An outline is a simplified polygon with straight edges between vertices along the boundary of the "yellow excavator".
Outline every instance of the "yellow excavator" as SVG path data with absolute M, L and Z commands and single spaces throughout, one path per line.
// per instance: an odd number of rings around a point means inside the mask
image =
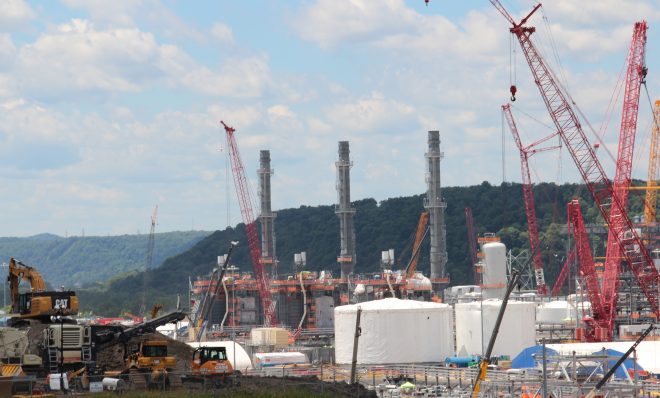
M 35 319 L 46 323 L 50 322 L 50 317 L 55 315 L 64 316 L 74 315 L 78 313 L 78 300 L 74 291 L 47 291 L 44 280 L 40 273 L 33 267 L 27 265 L 11 257 L 9 265 L 8 282 L 10 286 L 12 307 L 10 317 L 10 325 L 19 325 L 30 319 Z M 21 280 L 27 281 L 31 287 L 29 292 L 20 293 L 19 288 Z

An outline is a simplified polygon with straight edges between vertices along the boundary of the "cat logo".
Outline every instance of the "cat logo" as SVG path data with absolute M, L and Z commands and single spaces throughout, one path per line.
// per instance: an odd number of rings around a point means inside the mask
M 58 309 L 64 309 L 69 308 L 68 303 L 69 303 L 69 299 L 56 299 L 55 302 L 55 308 Z

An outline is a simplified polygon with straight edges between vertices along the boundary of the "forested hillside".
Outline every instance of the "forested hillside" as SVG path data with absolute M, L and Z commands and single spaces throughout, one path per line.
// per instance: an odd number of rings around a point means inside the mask
M 446 215 L 448 270 L 453 284 L 471 283 L 472 273 L 468 258 L 464 207 L 472 207 L 477 233 L 496 232 L 513 252 L 528 248 L 528 236 L 521 185 L 508 183 L 496 187 L 486 182 L 476 186 L 443 188 L 443 195 L 447 205 Z M 379 203 L 372 199 L 354 201 L 357 248 L 357 272 L 369 272 L 379 270 L 380 251 L 393 248 L 399 261 L 394 268 L 404 267 L 410 255 L 411 238 L 423 207 L 423 194 L 409 197 L 392 198 Z M 307 268 L 311 270 L 330 270 L 336 274 L 340 273 L 335 259 L 339 251 L 338 222 L 333 206 L 302 207 L 295 209 L 279 210 L 276 222 L 277 244 L 280 274 L 291 273 L 294 252 L 307 251 Z M 232 262 L 245 271 L 251 270 L 243 225 L 216 232 L 201 241 L 188 251 L 168 259 L 157 269 L 150 271 L 146 278 L 150 299 L 173 306 L 177 293 L 187 298 L 188 278 L 208 274 L 216 263 L 216 257 L 226 252 L 230 241 L 240 240 Z M 575 184 L 538 184 L 534 189 L 538 220 L 543 244 L 542 250 L 546 266 L 546 279 L 552 284 L 561 267 L 567 244 L 567 236 L 560 234 L 561 226 L 566 220 L 566 202 L 575 197 L 581 197 L 587 223 L 598 221 L 598 213 L 583 186 Z M 103 289 L 90 289 L 80 292 L 82 307 L 108 314 L 116 314 L 123 310 L 137 310 L 136 292 L 141 291 L 145 278 L 141 273 L 113 281 Z M 631 199 L 632 215 L 641 213 L 642 195 L 632 194 Z M 429 270 L 427 240 L 418 268 L 425 273 Z M 603 252 L 602 239 L 595 236 L 596 251 Z
M 29 265 L 35 266 L 50 285 L 57 287 L 63 285 L 76 288 L 94 283 L 102 283 L 113 277 L 145 268 L 148 234 L 101 237 L 97 236 L 87 237 L 71 237 L 65 238 L 50 234 L 41 234 L 32 237 L 24 238 L 0 238 L 0 260 L 7 263 L 12 256 Z M 211 233 L 206 231 L 187 231 L 183 232 L 156 233 L 152 267 L 157 267 L 167 258 L 185 251 Z

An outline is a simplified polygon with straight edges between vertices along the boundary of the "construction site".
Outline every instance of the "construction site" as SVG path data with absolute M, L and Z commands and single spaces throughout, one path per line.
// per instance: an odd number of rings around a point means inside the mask
M 263 385 L 310 383 L 314 393 L 328 393 L 333 396 L 520 397 L 660 397 L 660 330 L 655 329 L 660 310 L 660 229 L 656 215 L 660 159 L 660 99 L 653 102 L 646 88 L 647 21 L 634 23 L 622 83 L 622 109 L 615 174 L 608 176 L 598 157 L 600 143 L 589 139 L 584 116 L 534 43 L 535 28 L 527 22 L 541 7 L 540 2 L 519 22 L 496 0 L 489 0 L 504 18 L 529 68 L 556 132 L 532 143 L 522 142 L 513 106 L 518 88 L 512 83 L 509 94 L 511 101 L 501 106 L 502 115 L 519 155 L 529 245 L 523 255 L 514 255 L 495 233 L 476 234 L 471 207 L 464 208 L 473 285 L 455 285 L 447 270 L 445 211 L 447 206 L 442 193 L 442 151 L 440 131 L 421 132 L 410 139 L 426 139 L 425 165 L 426 189 L 410 255 L 403 264 L 396 261 L 394 250 L 382 248 L 379 272 L 360 273 L 351 194 L 351 169 L 353 165 L 349 141 L 339 141 L 335 161 L 339 250 L 334 268 L 310 272 L 304 247 L 294 257 L 295 273 L 278 271 L 276 212 L 272 209 L 273 173 L 270 150 L 261 150 L 257 168 L 258 196 L 255 204 L 237 141 L 240 128 L 227 119 L 220 122 L 225 135 L 246 237 L 238 242 L 226 242 L 227 249 L 207 275 L 190 278 L 187 302 L 168 312 L 156 305 L 146 317 L 133 317 L 130 326 L 77 319 L 79 301 L 74 291 L 48 291 L 36 267 L 11 258 L 8 269 L 12 306 L 8 328 L 0 329 L 0 396 L 140 390 L 215 391 L 226 394 Z M 599 213 L 600 224 L 584 223 L 585 204 L 576 199 L 564 204 L 568 220 L 562 232 L 568 239 L 563 266 L 555 281 L 546 278 L 529 161 L 532 155 L 561 147 L 568 152 Z M 651 144 L 648 150 L 648 173 L 645 187 L 632 187 L 632 175 L 639 108 L 652 105 Z M 629 215 L 630 191 L 645 190 L 643 216 Z M 231 253 L 237 245 L 249 247 L 250 264 L 234 264 Z M 418 270 L 423 243 L 428 243 L 428 276 Z M 596 234 L 606 243 L 605 257 L 597 257 L 591 245 Z M 154 211 L 149 247 L 153 252 Z M 146 296 L 141 305 L 148 311 Z

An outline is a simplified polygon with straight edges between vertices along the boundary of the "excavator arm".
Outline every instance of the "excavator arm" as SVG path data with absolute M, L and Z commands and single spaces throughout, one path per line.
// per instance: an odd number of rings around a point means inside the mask
M 33 292 L 45 291 L 46 288 L 44 280 L 40 273 L 33 267 L 24 264 L 18 260 L 10 258 L 8 281 L 10 286 L 12 305 L 12 310 L 15 310 L 18 303 L 19 295 L 19 285 L 21 280 L 28 281 Z

